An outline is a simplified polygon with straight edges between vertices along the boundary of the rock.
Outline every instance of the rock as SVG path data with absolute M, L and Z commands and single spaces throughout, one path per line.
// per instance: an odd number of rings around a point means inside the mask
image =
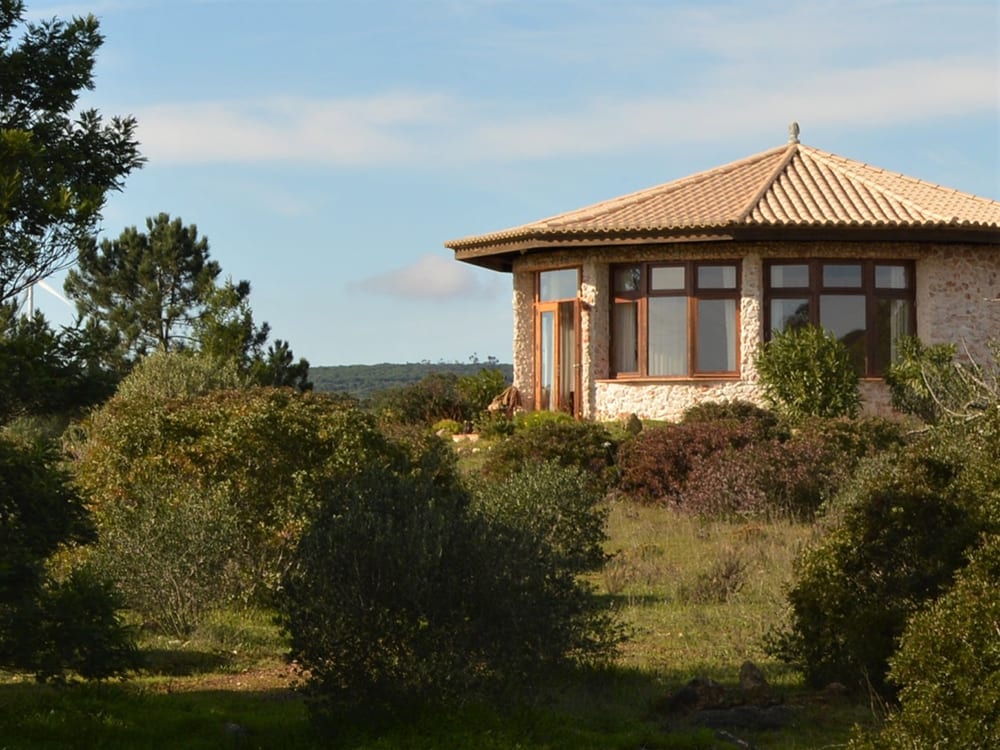
M 752 661 L 746 661 L 742 666 L 739 673 L 739 686 L 742 691 L 758 691 L 761 689 L 768 689 L 769 685 L 762 671 Z
M 709 678 L 694 678 L 677 692 L 660 701 L 657 706 L 658 711 L 669 714 L 688 714 L 708 708 L 716 708 L 725 704 L 726 697 L 724 687 Z
M 737 706 L 730 708 L 708 709 L 699 711 L 693 718 L 694 723 L 701 726 L 714 729 L 731 728 L 757 731 L 782 729 L 790 724 L 794 718 L 793 711 L 788 706 L 778 705 L 769 707 L 749 706 Z

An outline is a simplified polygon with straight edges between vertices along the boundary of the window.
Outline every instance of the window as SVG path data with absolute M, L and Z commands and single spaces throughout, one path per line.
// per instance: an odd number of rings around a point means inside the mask
M 535 408 L 541 410 L 563 411 L 576 415 L 581 407 L 575 394 L 579 393 L 578 352 L 579 311 L 578 306 L 579 268 L 546 270 L 537 274 L 535 313 Z
M 738 349 L 739 269 L 735 263 L 641 263 L 612 267 L 612 330 L 611 369 L 615 376 L 684 377 L 703 375 L 734 375 L 738 373 Z
M 846 344 L 862 376 L 879 377 L 896 356 L 899 339 L 915 332 L 913 266 L 909 261 L 841 260 L 801 261 L 770 261 L 765 264 L 765 290 L 766 330 L 771 331 L 811 324 L 822 325 Z

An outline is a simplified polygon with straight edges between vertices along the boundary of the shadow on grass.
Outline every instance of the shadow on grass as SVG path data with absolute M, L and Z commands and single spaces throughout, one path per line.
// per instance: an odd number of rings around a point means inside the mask
M 228 655 L 220 652 L 202 651 L 186 649 L 170 649 L 154 648 L 142 650 L 142 672 L 149 675 L 178 677 L 200 675 L 219 671 L 231 665 L 234 660 Z

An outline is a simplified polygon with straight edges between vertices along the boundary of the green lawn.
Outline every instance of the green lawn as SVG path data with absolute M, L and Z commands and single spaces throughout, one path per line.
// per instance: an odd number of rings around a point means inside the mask
M 282 641 L 267 616 L 217 616 L 188 642 L 149 638 L 142 644 L 151 668 L 127 682 L 96 685 L 42 686 L 23 676 L 0 674 L 0 748 L 298 748 L 341 747 L 353 750 L 403 748 L 465 748 L 547 750 L 734 747 L 708 730 L 689 726 L 682 717 L 661 713 L 655 706 L 695 676 L 704 676 L 734 688 L 743 661 L 754 660 L 794 715 L 792 726 L 780 731 L 732 733 L 759 748 L 843 748 L 853 724 L 871 724 L 874 714 L 867 704 L 804 691 L 798 674 L 766 656 L 761 637 L 786 616 L 782 590 L 790 578 L 794 554 L 813 532 L 810 526 L 783 521 L 735 523 L 704 522 L 662 509 L 615 502 L 609 517 L 611 563 L 592 580 L 602 595 L 611 597 L 632 634 L 615 665 L 599 669 L 579 669 L 555 678 L 532 706 L 469 706 L 376 723 L 350 717 L 318 734 L 310 727 L 303 699 L 291 689 L 295 676 L 281 661 Z

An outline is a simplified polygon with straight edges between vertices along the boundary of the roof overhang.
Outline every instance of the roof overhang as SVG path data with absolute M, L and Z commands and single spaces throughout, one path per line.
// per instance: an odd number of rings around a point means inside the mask
M 1000 245 L 1000 230 L 990 226 L 943 224 L 938 225 L 890 226 L 862 225 L 857 226 L 821 225 L 747 226 L 703 227 L 665 232 L 652 232 L 648 230 L 593 232 L 566 232 L 546 231 L 496 237 L 483 237 L 444 243 L 454 251 L 457 260 L 500 272 L 511 272 L 516 258 L 532 254 L 593 248 L 632 247 L 663 244 L 676 245 L 710 242 L 750 243 L 755 242 L 857 242 L 940 244 L 965 244 Z

